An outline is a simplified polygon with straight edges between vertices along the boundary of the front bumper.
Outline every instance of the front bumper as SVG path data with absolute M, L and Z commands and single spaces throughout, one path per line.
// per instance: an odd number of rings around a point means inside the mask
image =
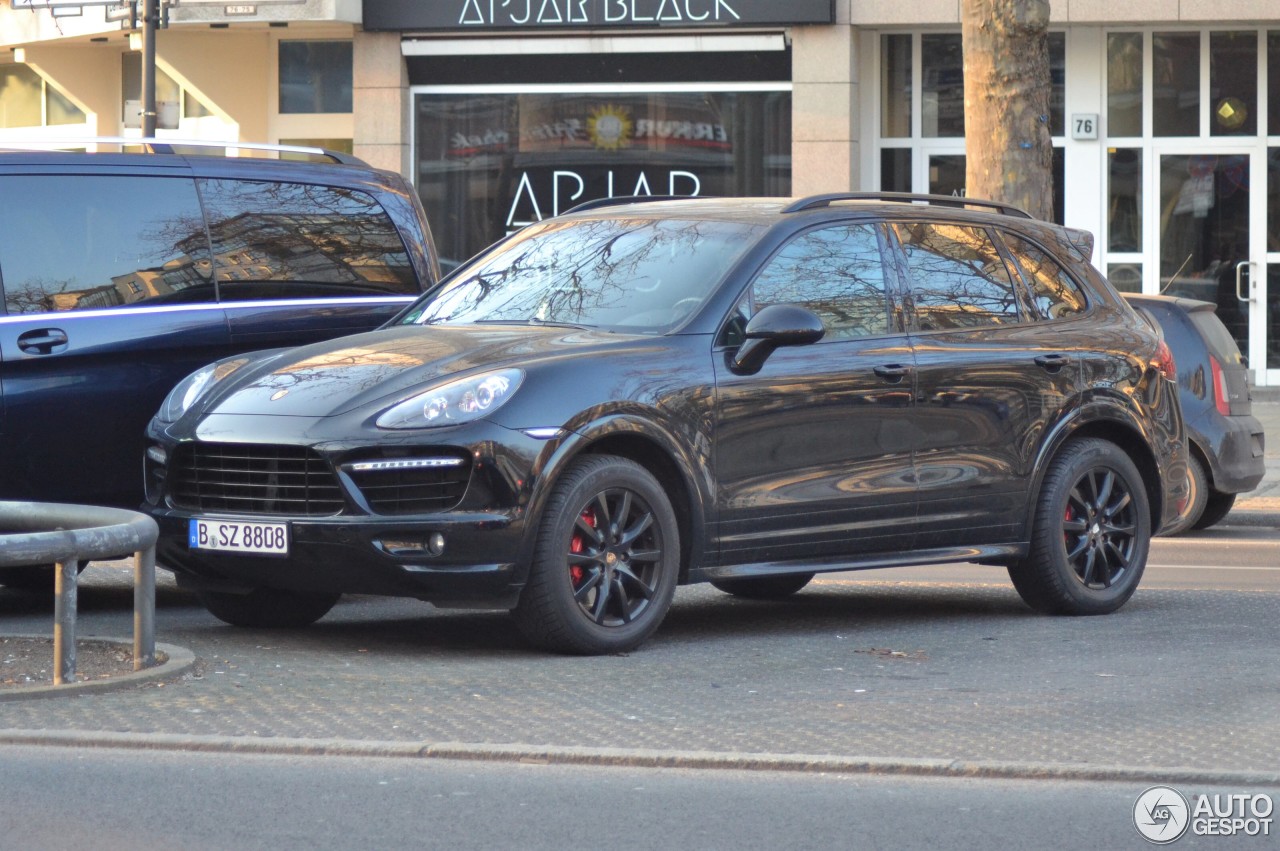
M 184 585 L 228 590 L 268 587 L 297 592 L 348 593 L 414 597 L 447 606 L 510 608 L 517 600 L 525 578 L 517 568 L 523 523 L 509 513 L 481 513 L 416 517 L 411 520 L 359 517 L 305 518 L 229 515 L 225 519 L 288 523 L 289 555 L 269 556 L 194 549 L 188 545 L 188 531 L 193 512 L 150 508 L 160 528 L 156 562 L 179 575 Z M 433 557 L 424 543 L 433 532 L 443 536 L 445 544 L 442 554 Z

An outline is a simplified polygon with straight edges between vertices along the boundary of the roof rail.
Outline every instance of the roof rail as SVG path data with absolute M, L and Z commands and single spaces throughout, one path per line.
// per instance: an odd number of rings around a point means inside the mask
M 664 201 L 683 200 L 699 196 L 651 195 L 643 196 L 622 196 L 589 200 L 571 208 L 565 213 L 578 213 L 596 209 L 629 204 Z
M 267 152 L 303 154 L 326 158 L 338 164 L 367 165 L 364 161 L 351 155 L 319 147 L 243 142 L 231 142 L 148 137 L 93 136 L 56 139 L 39 142 L 0 142 L 0 148 L 12 150 L 47 151 L 56 151 L 71 147 L 101 144 L 113 144 L 144 147 L 151 154 L 174 154 L 174 147 L 193 148 L 207 148 L 213 150 L 243 150 Z
M 835 203 L 845 201 L 873 201 L 930 205 L 963 208 L 976 207 L 992 210 L 1001 214 L 1025 218 L 1034 218 L 1031 214 L 1016 206 L 1001 202 L 944 195 L 891 192 L 856 192 L 854 193 L 833 193 L 810 196 L 796 200 L 784 209 L 783 213 L 792 213 L 827 207 Z

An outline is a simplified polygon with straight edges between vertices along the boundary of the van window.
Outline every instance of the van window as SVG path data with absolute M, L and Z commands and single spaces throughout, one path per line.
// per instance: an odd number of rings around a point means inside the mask
M 0 277 L 6 311 L 11 315 L 130 306 L 144 307 L 215 300 L 211 271 L 212 264 L 194 185 L 190 179 L 175 177 L 60 175 L 0 175 L 0 236 Z
M 218 179 L 198 180 L 207 215 L 222 301 L 364 295 L 418 294 L 418 284 L 399 232 L 388 214 L 372 196 L 357 190 L 296 183 Z

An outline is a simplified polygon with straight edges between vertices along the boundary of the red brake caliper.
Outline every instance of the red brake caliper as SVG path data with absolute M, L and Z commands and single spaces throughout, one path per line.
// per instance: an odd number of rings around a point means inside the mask
M 582 554 L 586 548 L 581 532 L 575 532 L 572 537 L 569 551 L 573 554 Z M 572 565 L 570 568 L 571 580 L 575 588 L 580 586 L 585 578 L 585 572 L 580 565 Z M 594 529 L 597 525 L 593 509 L 589 508 L 583 511 L 581 518 L 587 525 Z

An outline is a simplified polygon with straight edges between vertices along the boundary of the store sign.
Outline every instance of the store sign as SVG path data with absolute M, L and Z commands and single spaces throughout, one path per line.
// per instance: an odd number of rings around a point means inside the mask
M 663 195 L 693 197 L 701 194 L 703 179 L 696 174 L 688 170 L 655 168 L 593 168 L 582 167 L 574 169 L 522 169 L 506 215 L 505 225 L 508 233 L 551 216 L 559 215 L 579 203 L 600 198 Z
M 363 25 L 366 30 L 438 30 L 461 31 L 519 30 L 541 28 L 723 27 L 804 24 L 829 24 L 835 21 L 833 0 L 636 0 L 431 0 L 363 0 Z

